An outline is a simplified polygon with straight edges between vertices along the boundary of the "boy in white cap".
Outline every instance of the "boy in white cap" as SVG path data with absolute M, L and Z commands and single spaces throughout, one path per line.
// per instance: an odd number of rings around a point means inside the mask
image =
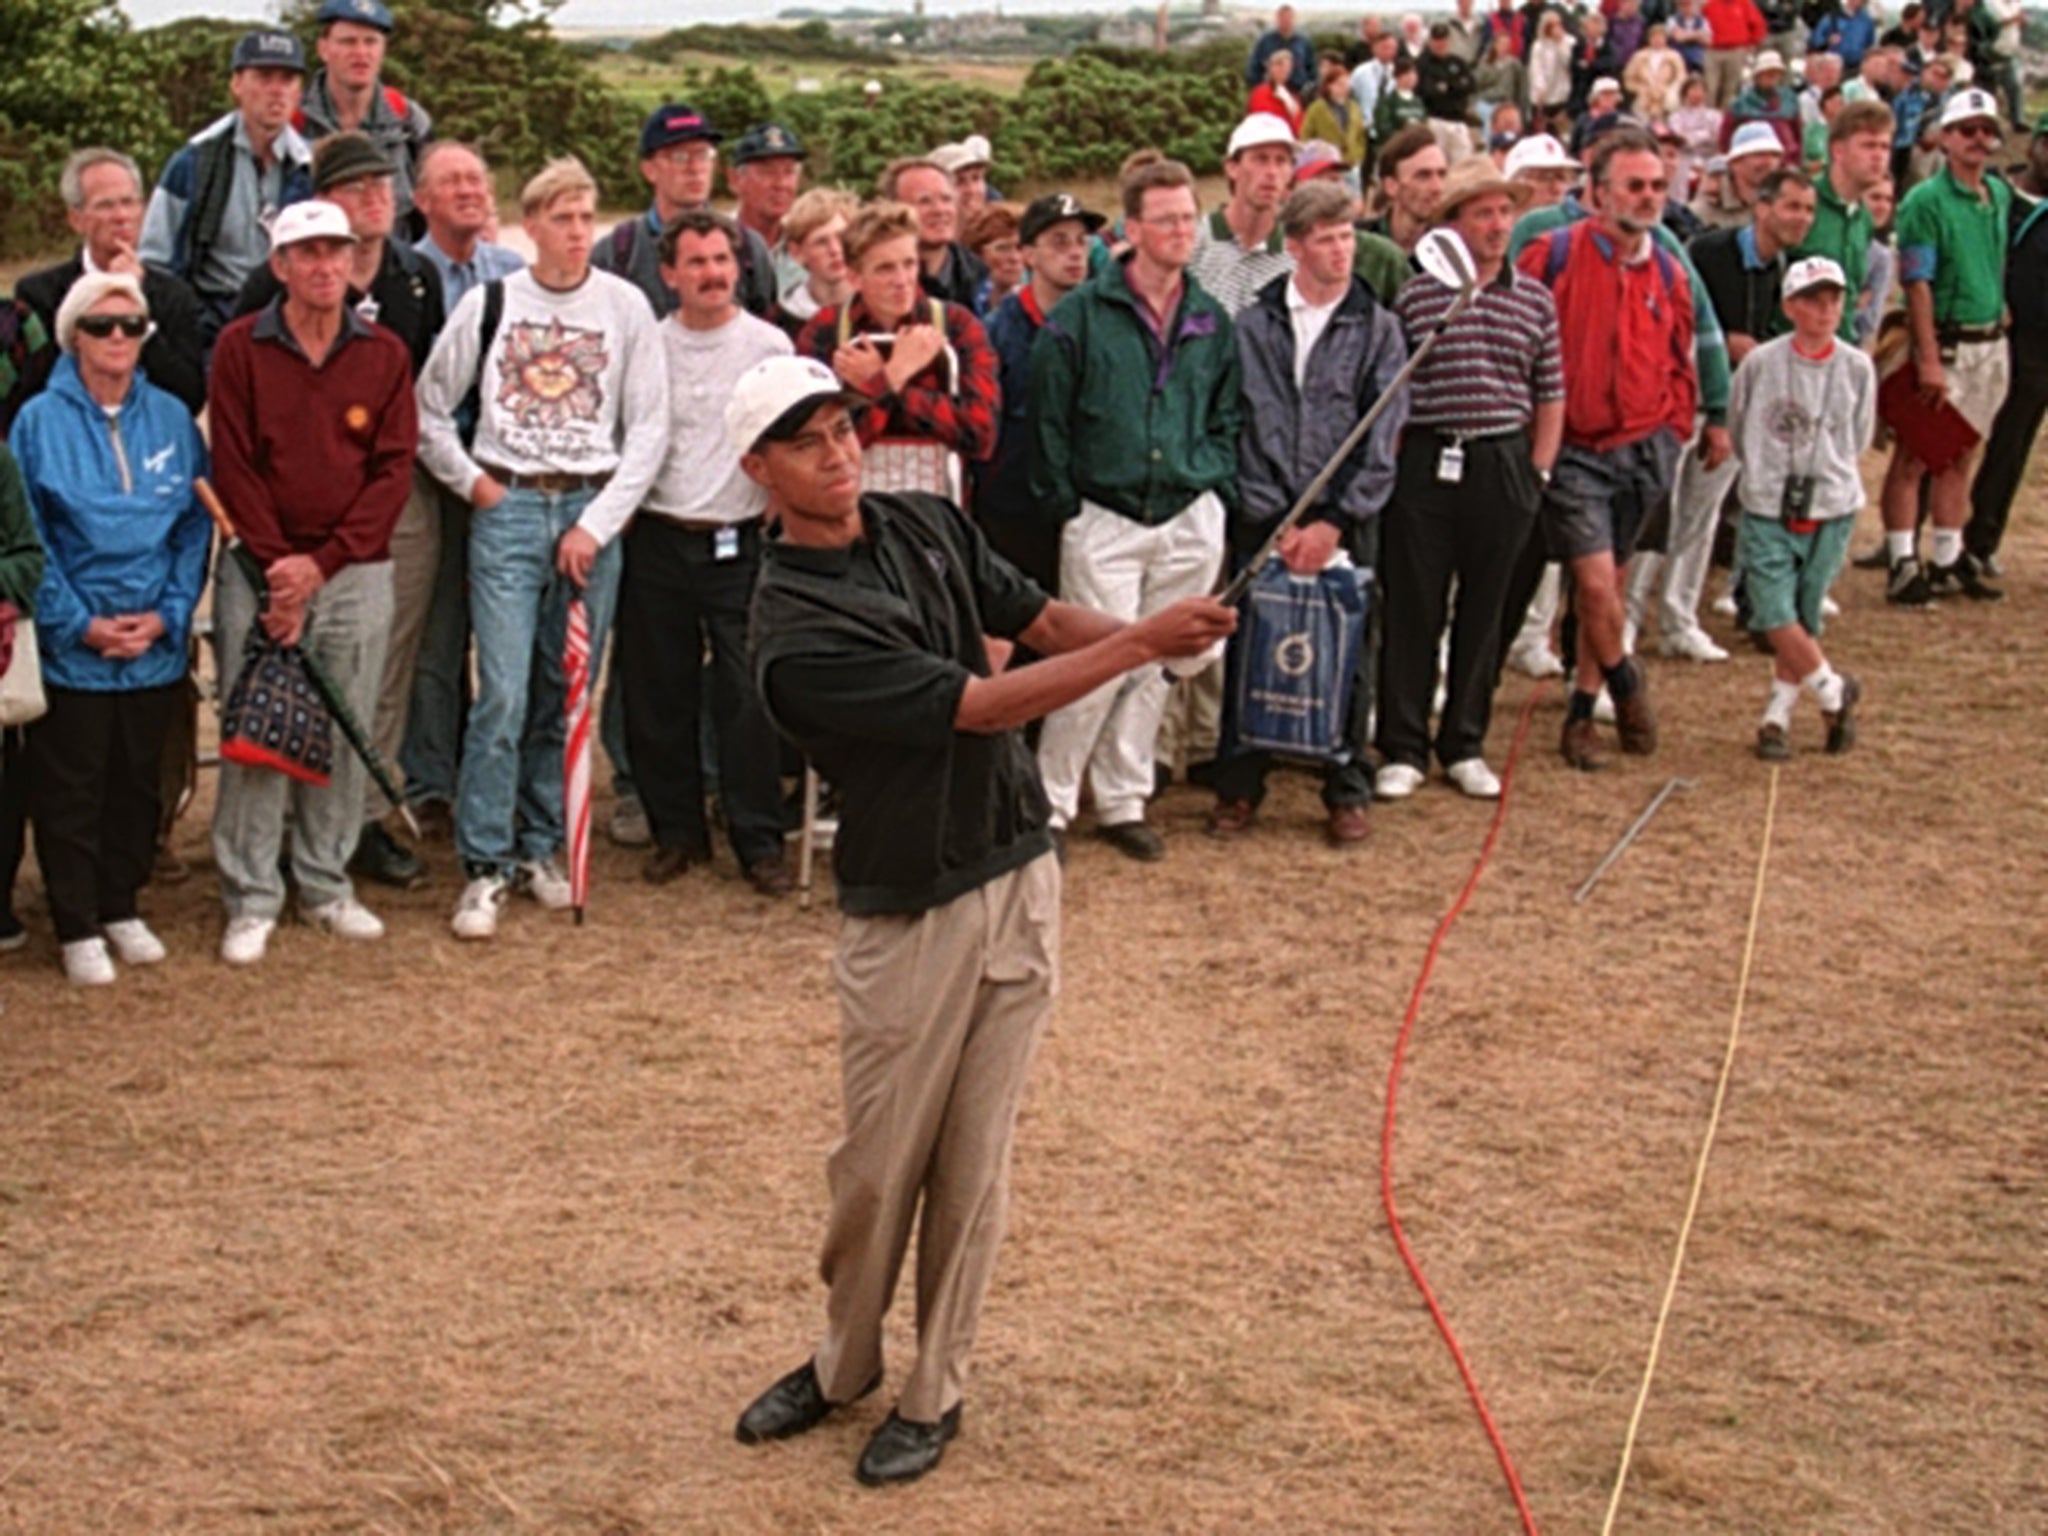
M 1791 714 L 1802 689 L 1813 694 L 1824 713 L 1827 752 L 1846 752 L 1856 739 L 1853 712 L 1862 692 L 1855 675 L 1835 672 L 1817 644 L 1823 629 L 1823 598 L 1841 566 L 1855 514 L 1865 501 L 1857 460 L 1871 440 L 1876 418 L 1877 375 L 1867 354 L 1836 339 L 1847 285 L 1840 265 L 1825 257 L 1808 257 L 1793 264 L 1783 283 L 1783 308 L 1794 330 L 1755 348 L 1735 373 L 1729 421 L 1741 467 L 1740 557 L 1753 629 L 1767 638 L 1775 657 L 1774 681 L 1757 738 L 1756 754 L 1767 761 L 1789 760 Z

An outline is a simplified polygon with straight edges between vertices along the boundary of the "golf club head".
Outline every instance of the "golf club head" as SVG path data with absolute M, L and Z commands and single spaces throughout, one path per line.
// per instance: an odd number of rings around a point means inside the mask
M 1415 257 L 1422 270 L 1445 285 L 1461 293 L 1474 289 L 1477 282 L 1477 269 L 1469 250 L 1460 236 L 1453 229 L 1438 227 L 1425 233 L 1416 247 Z

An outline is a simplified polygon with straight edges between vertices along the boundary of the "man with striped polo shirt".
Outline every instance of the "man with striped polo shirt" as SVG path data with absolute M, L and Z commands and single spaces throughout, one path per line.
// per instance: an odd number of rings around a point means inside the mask
M 1565 386 L 1556 306 L 1546 286 L 1506 262 L 1516 216 L 1532 195 L 1526 184 L 1508 180 L 1484 157 L 1461 162 L 1448 176 L 1436 220 L 1464 239 L 1479 275 L 1478 297 L 1420 363 L 1412 379 L 1409 419 L 1383 531 L 1382 680 L 1375 742 L 1384 760 L 1374 786 L 1381 799 L 1403 799 L 1422 784 L 1432 747 L 1451 782 L 1468 796 L 1495 799 L 1501 784 L 1482 757 L 1497 670 L 1506 594 L 1520 555 L 1534 533 L 1541 492 L 1559 449 L 1565 414 Z M 1412 350 L 1438 325 L 1455 300 L 1455 290 L 1424 273 L 1405 286 L 1394 306 Z M 1433 742 L 1428 730 L 1438 653 L 1454 578 L 1457 588 L 1445 701 Z

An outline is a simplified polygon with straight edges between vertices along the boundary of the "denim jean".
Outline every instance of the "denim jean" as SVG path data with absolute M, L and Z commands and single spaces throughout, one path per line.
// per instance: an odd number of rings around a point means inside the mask
M 437 564 L 414 672 L 400 758 L 407 801 L 415 805 L 438 802 L 452 807 L 456 794 L 464 715 L 468 699 L 468 648 L 470 632 L 467 579 L 470 509 L 466 502 L 443 490 L 439 497 L 440 533 Z
M 557 541 L 575 523 L 594 493 L 587 490 L 555 494 L 514 488 L 498 506 L 471 515 L 469 561 L 470 607 L 478 654 L 478 689 L 467 722 L 457 796 L 456 845 L 467 869 L 508 872 L 513 863 L 548 859 L 564 842 L 563 750 L 565 741 L 563 652 L 573 584 L 556 570 Z M 599 552 L 584 592 L 592 657 L 601 656 L 617 593 L 621 541 L 616 539 Z
M 303 906 L 315 909 L 354 895 L 346 870 L 361 829 L 367 771 L 338 728 L 334 731 L 332 772 L 325 787 L 298 782 L 271 768 L 222 762 L 211 838 L 228 916 L 276 918 L 282 910 L 287 889 L 278 861 L 288 816 L 292 826 L 290 866 Z M 310 598 L 301 646 L 322 663 L 360 721 L 373 718 L 392 618 L 391 566 L 389 561 L 345 566 Z M 242 571 L 224 554 L 217 564 L 214 591 L 218 675 L 231 686 L 241 667 L 246 638 L 258 615 L 255 595 Z

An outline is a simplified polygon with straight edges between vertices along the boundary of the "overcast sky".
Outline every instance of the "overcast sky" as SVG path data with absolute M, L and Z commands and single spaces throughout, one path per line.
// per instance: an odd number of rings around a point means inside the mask
M 680 24 L 681 18 L 672 0 L 569 0 L 555 16 L 561 27 L 663 27 Z M 150 25 L 189 16 L 205 15 L 254 20 L 273 19 L 278 8 L 275 0 L 122 0 L 122 8 L 139 24 Z M 738 20 L 771 18 L 788 0 L 691 0 L 688 20 Z M 1004 0 L 1003 9 L 1009 13 L 1042 12 L 1113 11 L 1125 8 L 1111 0 Z M 953 13 L 993 9 L 994 0 L 927 0 L 927 11 Z M 817 9 L 836 9 L 840 0 L 811 0 Z M 871 8 L 884 8 L 879 0 Z

